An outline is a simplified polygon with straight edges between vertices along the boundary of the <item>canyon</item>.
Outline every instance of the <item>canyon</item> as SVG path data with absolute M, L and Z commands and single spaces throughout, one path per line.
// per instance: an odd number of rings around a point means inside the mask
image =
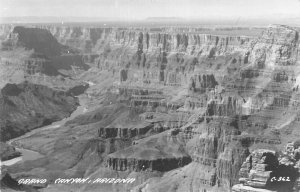
M 10 179 L 17 180 L 21 178 L 45 178 L 48 182 L 46 186 L 26 186 L 41 191 L 134 191 L 138 192 L 181 191 L 221 192 L 228 191 L 241 192 L 298 191 L 300 179 L 299 137 L 300 133 L 300 51 L 299 28 L 280 25 L 271 25 L 265 28 L 242 28 L 239 35 L 228 35 L 228 31 L 233 30 L 239 32 L 239 28 L 227 29 L 209 30 L 203 27 L 117 27 L 104 27 L 64 25 L 36 25 L 27 26 L 2 25 L 0 29 L 1 51 L 1 100 L 1 141 L 7 141 L 34 129 L 34 134 L 17 138 L 11 144 L 27 149 L 39 152 L 43 157 L 5 167 L 3 182 Z M 53 183 L 57 177 L 66 178 L 74 177 L 105 178 L 136 178 L 135 182 L 128 184 L 97 184 L 66 185 Z M 68 117 L 79 104 L 87 111 L 57 127 L 49 129 L 38 128 Z M 279 177 L 289 178 L 289 181 L 280 181 Z

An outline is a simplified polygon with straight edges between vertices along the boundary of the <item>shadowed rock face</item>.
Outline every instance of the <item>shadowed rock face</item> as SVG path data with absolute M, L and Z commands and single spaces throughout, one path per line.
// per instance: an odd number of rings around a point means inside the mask
M 151 125 L 145 125 L 144 127 L 140 127 L 136 128 L 135 127 L 129 128 L 113 128 L 109 127 L 105 128 L 100 128 L 99 131 L 99 136 L 103 138 L 130 138 L 146 134 L 149 130 L 153 128 L 153 125 L 149 124 Z
M 67 92 L 67 95 L 70 96 L 78 96 L 84 93 L 89 87 L 89 85 L 87 84 L 83 85 L 78 85 L 69 89 Z
M 55 56 L 60 55 L 62 50 L 63 46 L 59 43 L 57 41 L 48 30 L 35 28 L 27 28 L 19 26 L 18 26 L 14 28 L 13 33 L 18 34 L 18 44 L 27 48 L 28 49 L 34 49 L 35 52 L 45 55 L 48 57 L 52 57 Z
M 65 92 L 52 90 L 52 89 L 45 86 L 27 83 L 18 84 L 8 84 L 1 90 L 1 94 L 0 98 L 1 102 L 0 110 L 1 126 L 1 141 L 5 141 L 15 137 L 17 137 L 35 128 L 45 125 L 51 124 L 51 122 L 57 121 L 66 117 L 73 111 L 75 110 L 78 105 L 78 99 L 71 96 Z
M 38 185 L 34 187 L 29 185 L 19 184 L 17 180 L 12 177 L 8 172 L 6 168 L 1 168 L 1 180 L 0 182 L 1 190 L 6 191 L 25 191 L 38 192 L 38 188 L 41 188 L 41 185 L 40 187 L 38 183 Z M 45 187 L 44 185 L 43 187 Z
M 110 169 L 114 170 L 123 171 L 138 171 L 136 172 L 145 171 L 160 171 L 162 172 L 169 171 L 176 168 L 184 166 L 192 161 L 191 159 L 184 149 L 184 141 L 177 141 L 170 139 L 164 132 L 157 135 L 154 135 L 136 142 L 136 144 L 132 146 L 108 155 L 107 160 L 107 165 Z
M 52 79 L 59 75 L 66 77 L 71 75 L 69 73 L 76 73 L 75 69 L 79 71 L 85 71 L 89 69 L 89 66 L 85 63 L 93 60 L 92 56 L 84 56 L 75 48 L 71 48 L 58 42 L 57 40 L 48 30 L 39 28 L 32 28 L 20 26 L 15 26 L 5 39 L 1 43 L 1 50 L 6 52 L 0 55 L 1 59 L 0 62 L 1 66 L 4 70 L 8 70 L 8 73 L 17 73 L 18 78 L 23 78 L 29 81 L 38 77 L 40 82 L 44 76 L 44 75 L 51 76 Z
M 138 160 L 133 158 L 131 159 L 110 158 L 107 162 L 108 166 L 113 170 L 120 171 L 128 171 L 126 170 L 139 172 L 142 171 L 159 171 L 164 172 L 172 170 L 186 165 L 190 163 L 192 158 L 188 157 L 179 157 L 181 158 L 177 158 L 167 159 L 167 158 L 151 160 L 142 159 L 138 159 Z
M 200 76 L 191 77 L 190 85 L 189 88 L 194 91 L 197 92 L 197 91 L 202 92 L 206 89 L 214 89 L 218 84 L 218 83 L 215 79 L 214 75 L 210 74 L 212 75 L 203 75 L 202 78 L 200 74 Z

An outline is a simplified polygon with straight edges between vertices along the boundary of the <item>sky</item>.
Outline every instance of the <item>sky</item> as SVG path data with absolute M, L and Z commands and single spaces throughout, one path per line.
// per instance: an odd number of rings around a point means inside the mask
M 0 0 L 0 17 L 12 17 L 35 16 L 43 17 L 47 16 L 66 17 L 91 17 L 112 18 L 134 20 L 141 20 L 150 17 L 177 17 L 189 19 L 210 18 L 245 18 L 260 17 L 264 18 L 268 17 L 272 18 L 277 17 L 300 17 L 300 0 Z

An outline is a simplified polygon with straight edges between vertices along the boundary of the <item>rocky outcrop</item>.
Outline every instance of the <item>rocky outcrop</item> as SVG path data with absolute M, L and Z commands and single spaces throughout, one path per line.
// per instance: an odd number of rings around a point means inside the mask
M 219 99 L 221 100 L 212 100 L 212 101 L 208 103 L 208 107 L 207 112 L 208 116 L 221 116 L 219 117 L 226 116 L 234 116 L 242 113 L 242 104 L 244 103 L 243 98 L 237 98 L 229 96 L 230 97 L 226 97 Z
M 281 144 L 281 142 L 280 138 L 276 137 L 265 136 L 261 135 L 247 134 L 243 134 L 245 135 L 238 135 L 231 139 L 234 141 L 238 141 L 242 143 L 242 144 L 246 146 L 250 146 L 254 144 L 265 143 L 265 144 L 276 145 Z M 269 126 L 264 126 L 263 124 L 263 127 L 267 127 Z
M 297 46 L 299 39 L 299 32 L 292 28 L 287 26 L 279 25 L 271 25 L 268 29 L 263 32 L 256 42 L 250 55 L 250 62 L 257 66 L 257 67 L 261 69 L 266 68 L 273 68 L 276 66 L 281 66 L 294 65 L 296 61 L 297 57 Z
M 249 154 L 248 149 L 239 143 L 228 139 L 234 137 L 239 133 L 234 126 L 234 120 L 228 120 L 224 119 L 222 120 L 217 120 L 207 123 L 206 129 L 200 132 L 199 138 L 195 137 L 188 143 L 188 146 L 192 144 L 191 142 L 196 142 L 195 149 L 192 156 L 194 161 L 200 164 L 204 167 L 217 170 L 215 172 L 211 172 L 211 177 L 216 179 L 212 182 L 210 182 L 212 187 L 213 186 L 223 187 L 228 189 L 231 185 L 237 182 L 238 176 L 238 171 L 243 161 L 247 156 Z M 207 179 L 207 177 L 201 179 Z M 204 186 L 203 189 L 207 189 Z
M 239 181 L 249 186 L 259 188 L 264 188 L 267 186 L 267 182 L 270 180 L 274 170 L 278 165 L 278 161 L 274 151 L 260 149 L 262 150 L 257 150 L 250 155 L 243 164 L 240 171 L 240 177 Z
M 280 157 L 274 150 L 260 149 L 255 150 L 248 156 L 246 160 L 243 164 L 241 168 L 239 173 L 240 177 L 239 181 L 241 184 L 233 186 L 232 190 L 235 192 L 251 191 L 249 192 L 262 191 L 295 191 L 299 190 L 299 170 L 298 166 L 299 158 L 299 150 L 298 146 L 293 143 L 289 143 L 283 153 Z
M 1 91 L 0 99 L 1 105 L 0 109 L 1 123 L 1 141 L 5 141 L 10 139 L 21 135 L 28 131 L 41 126 L 50 124 L 55 121 L 62 119 L 70 115 L 72 111 L 74 111 L 78 105 L 78 99 L 74 97 L 69 95 L 65 92 L 61 91 L 56 91 L 52 89 L 45 86 L 27 83 L 27 82 L 19 84 L 7 84 Z
M 99 137 L 106 138 L 132 138 L 138 136 L 145 135 L 147 132 L 153 128 L 153 126 L 151 123 L 150 125 L 140 126 L 129 128 L 123 128 L 125 127 L 119 128 L 110 128 L 112 127 L 100 128 L 99 131 L 98 129 Z
M 171 170 L 176 168 L 181 167 L 191 162 L 191 158 L 189 156 L 184 150 L 182 145 L 182 141 L 168 140 L 165 132 L 159 134 L 148 137 L 144 139 L 138 140 L 135 145 L 129 147 L 124 149 L 108 155 L 106 162 L 106 164 L 109 168 L 113 170 L 124 171 L 159 171 L 163 172 Z
M 144 171 L 159 171 L 164 172 L 184 166 L 190 163 L 191 162 L 191 158 L 186 156 L 187 157 L 173 158 L 168 159 L 168 158 L 149 160 L 145 159 L 125 158 L 124 159 L 120 158 L 115 158 L 109 157 L 107 161 L 107 166 L 113 170 L 120 171 L 133 171 L 137 172 Z
M 0 142 L 0 155 L 1 161 L 9 160 L 10 159 L 20 156 L 21 154 L 20 152 L 16 151 L 16 149 L 12 146 L 3 142 Z
M 212 75 L 202 75 L 202 78 L 201 75 L 196 75 L 193 77 L 191 77 L 190 83 L 189 87 L 191 91 L 192 90 L 196 92 L 198 91 L 202 91 L 208 89 L 214 89 L 218 84 L 218 83 L 215 79 L 214 75 L 210 74 Z

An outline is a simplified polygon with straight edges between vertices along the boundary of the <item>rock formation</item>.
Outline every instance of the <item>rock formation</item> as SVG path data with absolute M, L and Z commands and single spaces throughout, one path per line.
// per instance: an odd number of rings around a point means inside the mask
M 3 84 L 10 82 L 13 83 L 22 81 L 20 79 L 29 81 L 33 83 L 42 83 L 46 84 L 46 81 L 52 81 L 57 76 L 69 77 L 73 73 L 77 74 L 90 68 L 85 62 L 88 62 L 90 57 L 86 57 L 81 53 L 79 51 L 62 44 L 58 42 L 56 38 L 46 29 L 24 27 L 22 26 L 15 26 L 10 31 L 6 31 L 5 37 L 1 42 L 0 65 L 3 70 L 3 76 L 0 80 L 5 82 Z
M 299 160 L 299 148 L 298 144 L 289 143 L 284 151 L 282 155 L 278 156 L 274 150 L 260 149 L 255 150 L 248 156 L 246 160 L 243 164 L 241 168 L 239 173 L 240 177 L 239 181 L 241 184 L 234 185 L 232 189 L 234 192 L 251 191 L 259 191 L 259 189 L 264 189 L 260 191 L 295 191 L 299 190 L 299 166 L 298 168 Z
M 3 142 L 0 142 L 0 155 L 1 161 L 9 160 L 10 159 L 17 157 L 21 155 L 21 153 L 17 151 L 16 150 L 14 147 Z
M 78 99 L 70 95 L 63 91 L 56 91 L 52 89 L 45 86 L 32 84 L 26 82 L 19 84 L 8 84 L 3 88 L 1 90 L 0 101 L 1 105 L 0 109 L 1 119 L 1 141 L 6 141 L 13 138 L 23 134 L 33 129 L 41 126 L 50 124 L 55 121 L 62 119 L 70 115 L 72 111 L 74 111 L 78 105 Z

